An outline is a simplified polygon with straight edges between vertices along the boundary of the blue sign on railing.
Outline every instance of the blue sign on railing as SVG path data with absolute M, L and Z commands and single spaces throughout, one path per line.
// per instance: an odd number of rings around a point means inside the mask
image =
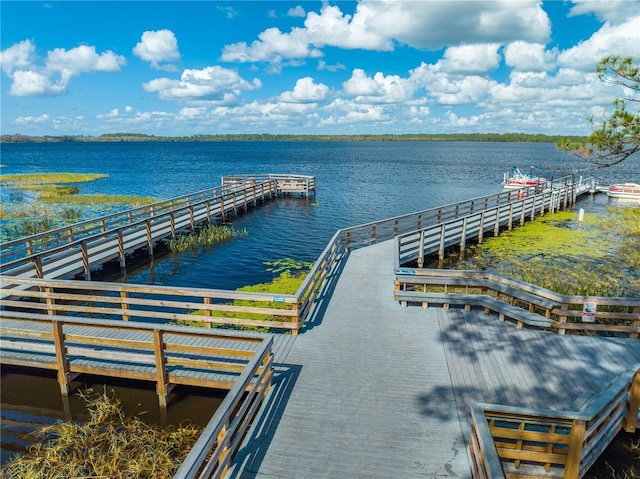
M 415 270 L 409 270 L 399 269 L 395 271 L 395 274 L 400 275 L 415 275 Z
M 283 303 L 285 302 L 285 298 L 280 296 L 274 296 L 273 298 L 273 302 Z

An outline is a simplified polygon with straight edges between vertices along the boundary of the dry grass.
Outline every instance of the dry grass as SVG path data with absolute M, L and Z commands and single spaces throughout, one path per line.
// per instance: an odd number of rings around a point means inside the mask
M 0 477 L 10 479 L 99 478 L 168 478 L 173 476 L 195 442 L 200 430 L 189 425 L 164 428 L 147 425 L 138 418 L 126 418 L 117 400 L 109 397 L 106 393 L 96 394 L 89 391 L 82 394 L 91 418 L 86 423 L 61 422 L 45 427 L 35 433 L 42 438 L 42 442 L 29 447 L 27 452 L 0 468 Z

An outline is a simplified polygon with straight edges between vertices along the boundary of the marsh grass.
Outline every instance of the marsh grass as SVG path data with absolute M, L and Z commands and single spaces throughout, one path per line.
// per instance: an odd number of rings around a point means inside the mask
M 105 174 L 66 173 L 60 172 L 58 173 L 15 174 L 5 175 L 0 178 L 0 182 L 4 185 L 10 185 L 13 187 L 26 187 L 26 185 L 64 184 L 71 183 L 80 183 L 89 182 L 109 177 Z
M 640 296 L 640 208 L 611 208 L 607 217 L 599 215 L 585 215 L 585 226 L 579 227 L 576 212 L 559 212 L 538 219 L 471 248 L 467 259 L 456 265 L 461 269 L 480 269 L 511 277 L 564 294 L 611 296 Z
M 79 222 L 85 216 L 93 213 L 97 215 L 110 213 L 114 209 L 123 209 L 149 205 L 158 201 L 154 198 L 129 195 L 104 195 L 100 194 L 82 195 L 78 187 L 71 184 L 88 182 L 107 177 L 109 175 L 97 174 L 51 173 L 49 174 L 27 174 L 3 175 L 0 180 L 0 184 L 9 190 L 0 208 L 0 239 L 5 241 L 41 233 L 56 228 Z M 25 192 L 36 193 L 34 197 Z
M 216 224 L 203 227 L 190 234 L 173 239 L 168 241 L 167 245 L 170 250 L 175 253 L 180 253 L 188 251 L 196 251 L 200 249 L 207 249 L 214 245 L 228 242 L 239 237 L 247 236 L 248 233 L 246 229 L 238 230 L 227 224 Z
M 298 261 L 290 258 L 285 258 L 280 260 L 263 262 L 270 267 L 266 269 L 276 274 L 272 281 L 241 287 L 237 291 L 267 293 L 276 295 L 285 294 L 294 294 L 303 282 L 308 272 L 313 266 L 313 262 Z M 283 321 L 284 316 L 250 313 L 244 313 L 224 312 L 225 317 L 272 321 Z M 233 300 L 233 306 L 260 307 L 275 309 L 287 309 L 291 307 L 285 303 L 277 302 L 260 302 L 244 300 Z M 241 325 L 237 329 L 256 332 L 268 332 L 269 328 Z M 178 321 L 183 325 L 205 327 L 206 323 L 202 321 Z M 223 312 L 212 311 L 212 317 L 223 317 Z M 199 316 L 204 315 L 204 311 L 200 310 L 192 314 Z M 214 323 L 213 326 L 220 327 L 224 325 Z
M 89 413 L 89 420 L 85 422 L 60 422 L 42 428 L 35 433 L 43 441 L 29 447 L 27 452 L 0 468 L 0 477 L 11 479 L 95 478 L 171 478 L 186 457 L 196 440 L 201 429 L 189 424 L 164 428 L 145 424 L 139 417 L 126 418 L 120 406 L 120 402 L 104 393 L 96 394 L 90 390 L 81 393 Z

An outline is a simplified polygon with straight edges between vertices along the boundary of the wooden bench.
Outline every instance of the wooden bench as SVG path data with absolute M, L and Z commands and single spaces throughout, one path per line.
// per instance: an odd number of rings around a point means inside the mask
M 495 298 L 479 294 L 470 294 L 436 293 L 416 291 L 396 291 L 395 295 L 397 299 L 401 303 L 402 307 L 407 307 L 409 302 L 421 303 L 423 308 L 427 308 L 430 303 L 441 304 L 444 309 L 448 309 L 451 304 L 458 305 L 463 305 L 466 311 L 470 310 L 471 306 L 482 306 L 487 314 L 491 311 L 499 315 L 500 320 L 510 319 L 515 321 L 520 330 L 526 325 L 538 328 L 550 328 L 552 323 L 550 319 L 510 304 Z

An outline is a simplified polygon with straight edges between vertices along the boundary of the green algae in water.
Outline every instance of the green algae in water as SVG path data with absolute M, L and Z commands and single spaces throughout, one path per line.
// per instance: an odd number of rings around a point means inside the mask
M 459 269 L 482 269 L 528 282 L 564 294 L 615 296 L 640 296 L 640 215 L 640 208 L 609 209 L 609 216 L 586 214 L 582 225 L 578 223 L 578 213 L 558 212 L 543 217 L 516 229 L 502 233 L 499 237 L 489 238 L 482 244 L 471 247 L 469 258 L 457 264 Z

